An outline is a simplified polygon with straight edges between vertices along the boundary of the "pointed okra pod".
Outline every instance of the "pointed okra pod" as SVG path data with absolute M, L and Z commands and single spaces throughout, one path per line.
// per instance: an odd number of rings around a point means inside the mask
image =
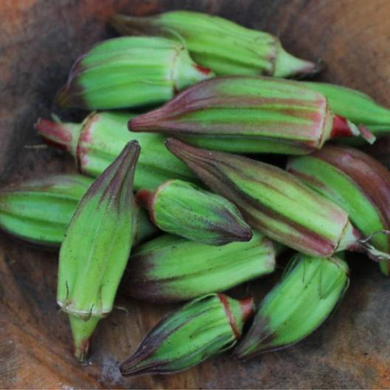
M 161 103 L 170 100 L 176 92 L 192 84 L 213 76 L 211 71 L 194 63 L 182 43 L 159 37 L 123 37 L 107 40 L 98 44 L 77 60 L 71 70 L 67 83 L 60 91 L 56 98 L 57 104 L 62 107 L 79 107 L 91 110 L 124 108 Z
M 164 181 L 174 178 L 190 181 L 194 180 L 194 175 L 181 161 L 168 152 L 164 146 L 165 137 L 157 134 L 136 134 L 127 132 L 127 122 L 135 114 L 110 112 L 96 112 L 89 115 L 81 124 L 56 122 L 40 119 L 35 126 L 39 132 L 49 144 L 53 144 L 69 152 L 75 159 L 77 167 L 80 172 L 96 177 L 104 171 L 116 158 L 127 143 L 134 139 L 138 141 L 141 147 L 141 152 L 135 175 L 134 184 L 135 189 L 143 188 L 154 189 Z
M 99 320 L 111 312 L 117 289 L 128 260 L 130 254 L 134 232 L 134 207 L 133 184 L 134 172 L 140 149 L 137 142 L 133 141 L 127 144 L 119 156 L 95 181 L 81 200 L 73 216 L 60 250 L 60 255 L 58 281 L 57 302 L 69 316 L 74 340 L 75 355 L 78 360 L 84 361 L 88 350 L 89 340 Z
M 72 216 L 79 202 L 94 180 L 78 174 L 57 174 L 38 179 L 31 180 L 15 185 L 0 190 L 0 228 L 4 231 L 17 238 L 43 247 L 56 248 L 61 245 Z M 156 233 L 156 229 L 149 219 L 145 211 L 137 206 L 136 229 L 134 240 L 134 246 L 151 237 Z
M 253 322 L 248 332 L 239 343 L 234 351 L 235 356 L 241 359 L 248 359 L 263 353 L 287 347 L 294 344 L 308 336 L 320 326 L 335 308 L 343 297 L 349 285 L 349 271 L 347 263 L 335 257 L 326 258 L 311 257 L 299 254 L 292 262 L 279 284 L 272 289 L 259 305 Z
M 187 164 L 199 177 L 206 184 L 216 193 L 222 195 L 237 205 L 245 219 L 251 226 L 278 242 L 308 255 L 324 257 L 328 257 L 339 251 L 348 250 L 354 250 L 365 251 L 372 257 L 379 260 L 390 258 L 388 254 L 377 251 L 368 246 L 358 230 L 351 224 L 347 212 L 336 204 L 310 188 L 293 175 L 277 167 L 247 158 L 231 154 L 215 152 L 194 148 L 174 139 L 168 139 L 166 143 L 168 149 Z
M 140 190 L 136 197 L 138 202 L 149 210 L 150 219 L 163 231 L 181 236 L 187 239 L 210 245 L 224 245 L 236 241 L 249 241 L 253 235 L 251 229 L 244 220 L 235 205 L 222 197 L 201 189 L 190 183 L 178 180 L 171 180 L 162 184 L 153 192 L 146 190 Z
M 366 236 L 372 235 L 371 242 L 379 251 L 390 253 L 390 236 L 381 232 L 388 232 L 390 228 L 390 172 L 376 160 L 364 153 L 351 147 L 327 145 L 321 150 L 307 156 L 289 159 L 287 170 L 300 179 L 310 187 L 337 204 L 347 212 L 352 223 Z M 381 270 L 385 275 L 390 275 L 390 260 L 382 260 L 380 264 Z
M 218 247 L 196 243 L 173 235 L 164 235 L 141 245 L 132 256 L 122 283 L 122 289 L 128 295 L 143 300 L 154 302 L 171 302 L 189 300 L 208 293 L 221 292 L 229 289 L 247 281 L 272 273 L 275 268 L 275 260 L 276 252 L 273 243 L 258 232 L 254 232 L 253 238 L 249 242 L 239 243 L 233 243 Z
M 118 32 L 124 35 L 144 35 L 163 36 L 183 42 L 196 62 L 211 69 L 218 75 L 268 75 L 278 77 L 289 77 L 311 75 L 320 69 L 313 63 L 296 58 L 284 50 L 278 38 L 268 33 L 243 27 L 233 22 L 220 17 L 189 11 L 174 11 L 147 17 L 134 17 L 123 15 L 116 15 L 111 19 L 111 23 Z
M 356 90 L 333 84 L 313 82 L 305 82 L 304 85 L 324 95 L 328 100 L 330 109 L 336 114 L 341 116 L 351 121 L 357 125 L 363 125 L 369 129 L 374 136 L 379 137 L 390 134 L 390 109 L 380 105 L 372 98 L 366 94 Z
M 329 109 L 327 99 L 321 94 L 300 83 L 281 79 L 260 77 L 223 77 L 205 81 L 185 90 L 174 99 L 158 109 L 131 119 L 129 123 L 129 129 L 134 132 L 155 132 L 172 135 L 198 147 L 214 150 L 238 153 L 266 153 L 307 154 L 322 147 L 326 141 L 340 136 L 349 137 L 363 135 L 370 143 L 376 139 L 367 130 L 359 128 L 347 120 L 332 113 Z
M 239 301 L 222 294 L 210 294 L 194 300 L 166 318 L 155 326 L 144 339 L 135 353 L 120 365 L 120 369 L 123 376 L 133 376 L 143 374 L 169 374 L 185 370 L 199 364 L 210 357 L 233 347 L 241 335 L 244 323 L 253 314 L 253 299 L 249 298 Z

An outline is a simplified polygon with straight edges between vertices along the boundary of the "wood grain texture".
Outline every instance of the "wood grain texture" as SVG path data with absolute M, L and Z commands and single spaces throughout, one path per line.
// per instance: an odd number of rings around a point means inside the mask
M 322 327 L 306 340 L 286 350 L 269 354 L 244 364 L 237 363 L 226 354 L 189 371 L 173 376 L 147 376 L 131 379 L 121 379 L 116 364 L 132 352 L 150 328 L 173 307 L 149 305 L 119 297 L 115 312 L 99 326 L 92 343 L 91 364 L 84 368 L 74 362 L 71 351 L 71 338 L 66 316 L 60 313 L 55 300 L 57 255 L 27 248 L 5 236 L 0 236 L 0 388 L 154 388 L 158 389 L 195 388 L 390 388 L 390 282 L 380 274 L 375 265 L 360 257 L 352 257 L 351 287 L 339 309 Z M 52 110 L 59 113 L 52 105 L 54 95 L 63 82 L 73 61 L 93 43 L 114 33 L 106 25 L 107 18 L 114 12 L 125 12 L 135 15 L 145 15 L 173 9 L 193 9 L 218 14 L 248 26 L 265 30 L 280 36 L 286 48 L 294 54 L 310 60 L 322 59 L 327 64 L 321 79 L 360 89 L 390 107 L 390 44 L 390 1 L 384 0 L 110 0 L 1 0 L 0 6 L 0 183 L 4 184 L 47 173 L 73 171 L 72 161 L 69 157 L 49 148 L 30 148 L 42 144 L 32 126 L 39 116 L 49 116 Z M 259 298 L 268 290 L 277 276 L 250 283 L 248 288 Z M 81 112 L 60 112 L 62 117 L 81 117 Z M 236 290 L 236 296 L 242 296 L 244 291 Z

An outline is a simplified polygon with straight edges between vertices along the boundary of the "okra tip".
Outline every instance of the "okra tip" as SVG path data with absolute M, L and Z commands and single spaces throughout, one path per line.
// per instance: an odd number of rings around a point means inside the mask
M 278 55 L 276 57 L 274 75 L 276 77 L 301 77 L 310 76 L 314 75 L 318 73 L 323 69 L 323 65 L 322 61 L 314 62 L 303 60 L 292 55 L 285 50 L 279 45 Z
M 60 89 L 54 99 L 54 102 L 58 107 L 63 108 L 75 107 L 84 108 L 89 108 L 84 98 L 85 91 L 83 87 L 80 83 L 80 75 L 85 70 L 80 63 L 83 57 L 79 57 L 73 65 L 70 71 L 68 78 L 66 82 Z
M 133 17 L 128 15 L 118 14 L 114 14 L 108 19 L 108 23 L 121 35 L 159 35 L 160 30 L 156 25 L 155 27 L 151 21 L 154 17 Z M 152 32 L 156 32 L 156 34 L 149 34 Z
M 73 338 L 74 348 L 74 355 L 77 360 L 82 364 L 86 364 L 89 347 L 90 343 L 90 339 L 101 317 L 91 316 L 89 319 L 85 320 L 77 316 L 70 314 L 69 317 Z
M 71 104 L 71 97 L 69 93 L 68 92 L 68 87 L 65 85 L 60 89 L 55 97 L 54 101 L 57 106 L 61 108 L 69 107 Z
M 120 372 L 123 377 L 129 377 L 133 376 L 140 375 L 143 373 L 143 369 L 136 366 L 137 358 L 137 356 L 132 356 L 120 365 L 119 368 Z
M 358 127 L 360 134 L 370 145 L 374 144 L 376 140 L 376 136 L 365 126 L 363 125 L 359 125 Z
M 138 159 L 141 149 L 139 142 L 136 140 L 132 140 L 126 144 L 120 154 L 112 164 L 106 171 L 115 171 L 117 168 L 120 174 L 125 174 L 129 171 L 135 171 L 136 163 Z
M 366 253 L 371 260 L 378 262 L 382 262 L 389 263 L 390 261 L 390 253 L 387 253 L 383 251 L 379 250 L 372 244 L 371 243 L 372 238 L 376 235 L 382 233 L 388 235 L 390 235 L 390 230 L 380 230 L 382 231 L 377 231 L 373 233 L 366 237 L 359 240 L 357 248 L 361 250 Z M 382 271 L 384 270 L 381 265 Z
M 117 160 L 120 166 L 119 172 L 125 175 L 129 173 L 132 178 L 136 168 L 136 164 L 138 160 L 141 150 L 140 143 L 136 140 L 132 140 L 126 144 L 121 153 L 118 157 Z
M 201 152 L 196 148 L 194 148 L 185 143 L 178 140 L 174 138 L 167 138 L 165 142 L 165 145 L 168 150 L 179 158 L 183 159 L 188 155 L 186 154 L 191 154 L 197 152 L 197 151 Z M 208 152 L 211 153 L 213 152 Z
M 253 234 L 252 230 L 249 225 L 243 225 L 234 228 L 229 231 L 227 235 L 229 239 L 239 242 L 247 242 L 251 240 L 253 236 Z
M 128 130 L 132 132 L 154 132 L 157 124 L 159 120 L 163 118 L 164 113 L 161 109 L 157 109 L 147 113 L 139 115 L 134 118 L 130 119 L 128 123 Z
M 113 198 L 119 200 L 124 187 L 127 185 L 128 193 L 132 193 L 133 181 L 135 171 L 141 148 L 138 141 L 134 140 L 127 143 L 120 154 L 114 161 L 95 181 L 90 188 L 86 196 L 91 198 L 103 188 L 105 188 L 103 198 L 108 196 Z
M 113 14 L 115 15 L 111 15 L 108 19 L 108 24 L 114 28 L 118 33 L 122 35 L 126 35 L 127 31 L 126 24 L 126 20 L 127 16 L 126 15 L 118 14 Z
M 68 124 L 47 120 L 40 117 L 37 122 L 34 126 L 40 135 L 44 138 L 46 142 L 61 149 L 71 152 L 72 141 L 75 136 L 73 126 Z
M 67 84 L 62 87 L 61 88 L 55 97 L 54 101 L 58 108 L 66 108 L 75 107 L 88 109 L 86 102 L 82 99 L 83 94 L 83 88 L 76 85 L 75 87 L 72 82 L 72 84 Z
M 370 144 L 374 143 L 376 139 L 375 135 L 373 134 L 363 125 L 357 126 L 353 123 L 345 118 L 338 115 L 334 115 L 333 120 L 331 134 L 331 139 L 336 138 L 343 137 L 360 136 L 366 141 Z

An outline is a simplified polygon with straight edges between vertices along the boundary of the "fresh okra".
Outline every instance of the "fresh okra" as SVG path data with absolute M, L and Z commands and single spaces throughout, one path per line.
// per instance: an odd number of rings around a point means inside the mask
M 32 180 L 0 190 L 0 229 L 20 239 L 40 246 L 57 248 L 61 245 L 72 216 L 80 200 L 92 183 L 93 179 L 77 174 L 58 174 Z M 151 237 L 156 233 L 156 229 L 149 219 L 145 211 L 137 207 L 134 243 L 136 245 Z
M 309 335 L 321 325 L 335 308 L 343 297 L 349 285 L 349 270 L 346 262 L 336 257 L 326 258 L 311 257 L 304 255 L 299 255 L 292 262 L 280 283 L 272 289 L 259 305 L 253 323 L 248 332 L 239 343 L 234 351 L 234 355 L 240 359 L 246 359 L 251 358 L 259 354 L 287 347 L 298 342 Z
M 135 114 L 110 112 L 96 112 L 89 115 L 81 124 L 56 122 L 40 119 L 35 127 L 48 143 L 54 144 L 70 153 L 75 159 L 77 167 L 80 172 L 96 177 L 104 171 L 112 161 L 116 158 L 127 143 L 134 139 L 138 141 L 141 147 L 141 152 L 135 175 L 134 184 L 135 189 L 144 188 L 153 190 L 159 185 L 168 180 L 174 178 L 190 181 L 194 181 L 194 175 L 182 162 L 167 151 L 164 146 L 165 138 L 158 134 L 135 134 L 127 131 L 127 122 Z
M 245 282 L 274 272 L 276 251 L 273 243 L 258 232 L 254 232 L 253 238 L 249 242 L 239 243 L 233 243 L 218 247 L 196 243 L 173 235 L 165 235 L 154 239 L 138 247 L 132 255 L 122 283 L 122 290 L 128 295 L 142 300 L 154 302 L 172 302 L 192 299 L 208 293 L 221 292 Z
M 133 189 L 134 172 L 140 149 L 138 142 L 134 141 L 127 144 L 119 156 L 96 180 L 91 186 L 81 200 L 73 216 L 60 249 L 58 280 L 57 301 L 63 311 L 69 315 L 74 342 L 76 358 L 81 361 L 85 361 L 90 338 L 100 319 L 106 316 L 111 312 L 119 283 L 126 266 L 130 253 L 134 234 L 135 212 Z
M 75 174 L 64 174 L 62 175 L 52 175 L 39 179 L 32 180 L 0 190 L 0 228 L 13 236 L 32 243 L 50 247 L 58 247 L 63 240 L 66 230 L 79 201 L 92 183 L 93 179 Z
M 125 108 L 162 103 L 171 99 L 177 91 L 202 80 L 213 76 L 211 71 L 194 63 L 182 43 L 159 37 L 123 37 L 107 40 L 98 44 L 76 61 L 72 68 L 67 82 L 57 95 L 56 100 L 57 104 L 62 107 L 79 107 L 91 110 Z
M 233 347 L 241 336 L 244 323 L 253 314 L 253 299 L 249 298 L 239 301 L 222 294 L 210 294 L 197 299 L 189 303 L 159 323 L 152 329 L 139 346 L 135 353 L 120 365 L 120 369 L 123 376 L 133 376 L 143 374 L 168 374 L 182 371 L 199 364 L 210 357 Z
M 371 242 L 378 250 L 390 254 L 390 236 L 380 232 L 388 232 L 390 228 L 390 172 L 377 161 L 363 152 L 350 147 L 328 145 L 321 150 L 307 156 L 290 159 L 287 169 L 291 173 L 303 181 L 307 185 L 343 208 L 349 215 L 351 222 L 366 236 L 372 235 Z M 390 275 L 390 264 L 388 260 L 384 260 L 379 263 L 382 270 L 385 275 Z
M 326 96 L 331 110 L 336 114 L 348 119 L 357 125 L 364 125 L 369 129 L 374 136 L 379 137 L 390 134 L 390 109 L 380 105 L 368 95 L 356 90 L 341 86 L 327 83 L 309 82 L 305 82 L 304 85 Z
M 169 150 L 186 163 L 199 177 L 206 184 L 215 192 L 225 197 L 237 205 L 247 222 L 253 227 L 278 242 L 308 255 L 323 257 L 329 257 L 336 252 L 347 250 L 353 250 L 366 251 L 373 257 L 380 260 L 389 259 L 390 255 L 372 249 L 368 247 L 360 232 L 351 224 L 347 212 L 337 205 L 310 188 L 293 175 L 277 167 L 247 158 L 225 153 L 213 152 L 192 147 L 174 139 L 168 139 L 166 143 Z
M 349 121 L 332 113 L 329 109 L 325 96 L 297 82 L 282 79 L 259 77 L 222 77 L 205 81 L 185 90 L 174 99 L 163 106 L 145 114 L 140 115 L 130 120 L 129 129 L 134 132 L 156 132 L 175 136 L 195 146 L 213 150 L 238 153 L 264 153 L 307 154 L 322 147 L 326 141 L 342 136 L 344 137 L 363 136 L 371 143 L 376 139 L 364 128 L 359 128 Z
M 140 190 L 137 194 L 137 201 L 149 210 L 150 219 L 163 231 L 181 236 L 207 245 L 224 245 L 236 241 L 249 241 L 253 235 L 251 229 L 244 220 L 235 205 L 222 197 L 201 189 L 190 183 L 178 180 L 171 180 L 162 184 L 153 192 L 146 190 Z
M 317 72 L 318 68 L 315 64 L 295 57 L 284 50 L 278 38 L 268 33 L 247 28 L 220 17 L 189 11 L 175 11 L 147 17 L 134 17 L 123 15 L 115 15 L 110 22 L 118 32 L 124 35 L 144 35 L 163 36 L 183 42 L 196 62 L 211 69 L 218 75 L 268 75 L 278 77 L 289 77 L 310 75 Z

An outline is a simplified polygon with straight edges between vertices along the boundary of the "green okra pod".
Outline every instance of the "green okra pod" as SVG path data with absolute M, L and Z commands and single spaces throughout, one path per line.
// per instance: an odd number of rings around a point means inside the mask
M 296 343 L 314 332 L 327 318 L 343 297 L 349 285 L 349 269 L 346 262 L 336 257 L 327 258 L 311 257 L 303 255 L 297 255 L 280 282 L 270 291 L 259 305 L 253 322 L 248 332 L 239 343 L 234 351 L 234 355 L 240 359 L 248 359 L 263 353 L 287 347 Z
M 90 178 L 75 174 L 63 174 L 61 175 L 51 175 L 43 178 L 30 180 L 20 184 L 11 186 L 0 190 L 0 228 L 10 234 L 25 241 L 40 245 L 51 247 L 59 247 L 64 237 L 67 228 L 78 203 L 94 180 Z
M 305 82 L 304 85 L 326 96 L 330 108 L 334 113 L 343 117 L 351 121 L 357 125 L 363 125 L 367 127 L 374 136 L 379 137 L 390 134 L 390 109 L 379 104 L 372 98 L 368 95 L 359 91 L 349 88 L 337 85 L 327 83 L 309 82 Z
M 225 153 L 215 152 L 199 149 L 185 144 L 175 139 L 167 139 L 166 144 L 168 149 L 185 162 L 199 177 L 206 184 L 215 192 L 225 197 L 237 205 L 247 222 L 253 227 L 278 242 L 308 255 L 324 257 L 329 257 L 336 252 L 347 250 L 365 251 L 372 257 L 378 260 L 390 259 L 389 254 L 377 251 L 367 246 L 367 240 L 363 238 L 360 232 L 351 224 L 348 213 L 336 204 L 310 188 L 293 175 L 277 167 L 244 157 Z
M 0 228 L 14 237 L 41 247 L 56 248 L 60 247 L 73 214 L 79 202 L 94 180 L 78 174 L 56 174 L 27 181 L 17 185 L 10 186 L 0 190 Z M 153 236 L 157 230 L 150 221 L 145 211 L 137 206 L 134 246 Z
M 76 61 L 71 70 L 67 82 L 57 95 L 56 100 L 57 104 L 62 107 L 79 107 L 91 110 L 125 108 L 162 103 L 171 99 L 176 92 L 192 84 L 213 76 L 211 71 L 194 63 L 182 43 L 159 37 L 121 37 L 107 40 L 99 43 Z
M 347 212 L 353 224 L 366 236 L 372 235 L 371 240 L 372 245 L 380 251 L 390 254 L 390 235 L 382 233 L 390 231 L 390 172 L 376 160 L 363 152 L 351 147 L 328 145 L 321 150 L 310 155 L 290 159 L 287 167 L 288 171 L 300 179 L 310 187 L 337 204 Z M 390 275 L 390 265 L 389 260 L 382 260 L 380 264 L 381 270 L 385 275 Z
M 135 214 L 135 205 L 133 193 L 133 181 L 135 168 L 140 149 L 138 142 L 134 141 L 127 144 L 119 156 L 93 183 L 81 200 L 72 218 L 60 250 L 58 280 L 57 301 L 63 311 L 69 315 L 74 342 L 76 358 L 81 361 L 85 361 L 90 338 L 99 320 L 108 315 L 112 309 L 116 293 L 130 254 L 134 234 Z
M 133 376 L 143 374 L 170 374 L 185 370 L 199 364 L 210 357 L 233 347 L 241 335 L 244 323 L 253 314 L 253 299 L 249 298 L 239 301 L 222 294 L 210 294 L 197 299 L 189 303 L 160 322 L 149 332 L 134 354 L 127 359 L 119 366 L 123 376 Z
M 153 16 L 143 17 L 135 17 L 123 15 L 116 15 L 111 19 L 111 23 L 118 32 L 124 35 L 144 35 L 163 36 L 183 42 L 196 62 L 211 69 L 218 75 L 268 75 L 278 77 L 289 77 L 310 75 L 318 71 L 319 67 L 313 63 L 295 57 L 284 50 L 278 38 L 268 33 L 243 27 L 233 22 L 220 17 L 191 11 L 173 11 Z
M 151 220 L 163 231 L 181 236 L 191 240 L 210 245 L 224 245 L 236 241 L 249 241 L 252 236 L 252 231 L 241 215 L 236 206 L 224 198 L 204 190 L 190 183 L 179 180 L 171 180 L 162 184 L 153 192 L 146 190 L 140 190 L 136 197 L 140 204 L 148 209 Z
M 364 128 L 359 128 L 344 118 L 332 113 L 325 96 L 297 82 L 275 78 L 257 77 L 218 77 L 195 85 L 180 93 L 176 98 L 159 108 L 131 119 L 129 123 L 129 129 L 134 132 L 156 132 L 173 136 L 193 145 L 207 149 L 238 153 L 262 153 L 307 154 L 322 147 L 326 141 L 339 137 L 349 137 L 362 136 L 371 143 L 376 139 Z
M 182 162 L 167 151 L 164 146 L 165 138 L 158 134 L 134 134 L 127 132 L 127 122 L 135 114 L 128 113 L 106 112 L 93 112 L 81 124 L 71 123 L 63 123 L 40 119 L 35 126 L 47 142 L 65 150 L 73 156 L 80 172 L 95 177 L 102 173 L 119 154 L 127 142 L 136 139 L 139 143 L 142 149 L 135 174 L 134 189 L 144 188 L 152 190 L 167 180 L 174 178 L 193 181 L 195 176 Z
M 249 242 L 233 243 L 218 247 L 196 243 L 173 235 L 165 235 L 154 239 L 138 247 L 132 255 L 122 283 L 122 289 L 128 295 L 142 300 L 156 302 L 171 302 L 189 300 L 208 293 L 221 292 L 245 282 L 272 273 L 275 269 L 275 261 L 276 251 L 273 243 L 258 232 L 254 232 L 253 238 Z

